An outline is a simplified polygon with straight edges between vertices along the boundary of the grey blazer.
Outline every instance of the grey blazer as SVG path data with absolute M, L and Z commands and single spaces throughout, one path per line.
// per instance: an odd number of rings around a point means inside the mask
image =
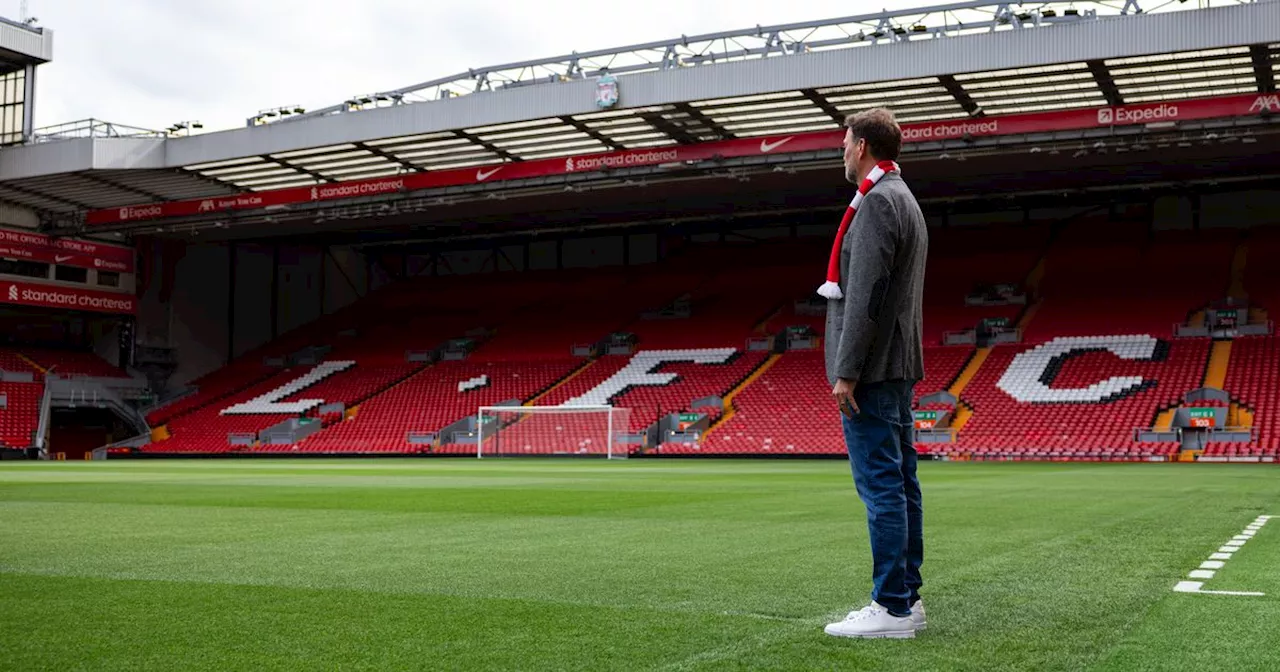
M 830 385 L 840 378 L 866 383 L 901 379 L 919 381 L 924 377 L 922 334 L 922 300 L 928 237 L 925 219 L 913 194 L 898 174 L 887 174 L 866 194 L 845 236 L 841 252 L 841 288 L 845 298 L 828 301 L 825 344 L 826 372 Z

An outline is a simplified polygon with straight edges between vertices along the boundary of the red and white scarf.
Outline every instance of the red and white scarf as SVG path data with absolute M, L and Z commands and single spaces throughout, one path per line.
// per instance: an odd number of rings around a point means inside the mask
M 857 210 L 865 196 L 885 174 L 892 172 L 900 172 L 900 168 L 895 161 L 882 161 L 875 166 L 861 183 L 856 194 L 846 210 L 840 223 L 830 255 L 826 277 L 826 281 L 816 292 L 827 299 L 841 299 L 844 295 L 839 285 L 840 279 L 840 255 L 844 238 Z

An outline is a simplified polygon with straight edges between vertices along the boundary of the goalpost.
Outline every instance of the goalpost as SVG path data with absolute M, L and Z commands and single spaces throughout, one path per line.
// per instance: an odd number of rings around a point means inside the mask
M 628 432 L 629 409 L 605 406 L 492 406 L 479 408 L 477 416 L 477 457 L 554 455 L 569 456 L 597 456 L 612 459 L 626 459 L 627 447 L 623 439 Z

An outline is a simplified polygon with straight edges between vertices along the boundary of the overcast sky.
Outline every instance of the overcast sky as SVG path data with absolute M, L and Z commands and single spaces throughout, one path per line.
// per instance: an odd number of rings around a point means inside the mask
M 297 104 L 312 109 L 339 102 L 353 95 L 397 88 L 478 67 L 700 33 L 841 16 L 934 3 L 875 0 L 637 0 L 618 2 L 579 0 L 29 0 L 30 13 L 54 33 L 54 60 L 39 70 L 36 122 L 39 127 L 91 117 L 148 128 L 162 128 L 182 120 L 201 120 L 208 131 L 236 127 L 261 109 Z M 0 0 L 0 16 L 17 19 L 20 0 Z

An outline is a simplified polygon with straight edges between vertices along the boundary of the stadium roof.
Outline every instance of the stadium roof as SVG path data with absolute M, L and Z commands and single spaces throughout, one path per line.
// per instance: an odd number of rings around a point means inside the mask
M 52 214 L 337 183 L 371 178 L 513 164 L 623 150 L 672 147 L 836 129 L 844 114 L 876 104 L 889 104 L 905 123 L 1117 106 L 1274 91 L 1280 52 L 1280 3 L 1270 0 L 1188 11 L 1164 11 L 1178 6 L 1166 2 L 1145 12 L 1136 0 L 1122 3 L 1053 2 L 1030 5 L 975 2 L 697 36 L 476 70 L 392 91 L 356 97 L 334 106 L 301 114 L 254 115 L 245 129 L 186 136 L 88 121 L 44 130 L 34 144 L 0 152 L 0 199 Z M 597 80 L 606 72 L 617 76 L 620 102 L 612 109 L 596 105 Z
M 52 57 L 52 31 L 26 23 L 16 22 L 0 17 L 0 74 L 4 74 L 29 64 L 41 64 L 50 61 Z

